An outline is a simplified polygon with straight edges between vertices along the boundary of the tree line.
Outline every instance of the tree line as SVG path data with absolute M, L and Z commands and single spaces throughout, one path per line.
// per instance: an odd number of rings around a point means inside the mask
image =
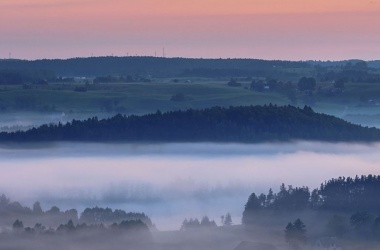
M 198 220 L 198 218 L 195 218 L 185 219 L 182 223 L 180 230 L 192 230 L 205 229 L 209 229 L 216 228 L 217 226 L 216 222 L 214 220 L 210 220 L 207 216 L 203 216 L 201 220 Z M 227 215 L 222 215 L 221 218 L 221 226 L 227 226 L 227 227 L 232 225 L 232 218 L 230 213 L 225 214 Z
M 158 112 L 140 116 L 132 115 L 128 116 L 119 114 L 114 117 L 100 120 L 96 117 L 81 121 L 77 120 L 63 124 L 48 124 L 25 131 L 7 132 L 0 133 L 0 141 L 7 142 L 70 141 L 94 141 L 103 142 L 112 141 L 135 142 L 241 142 L 247 143 L 269 141 L 313 140 L 318 141 L 360 141 L 371 142 L 380 140 L 380 130 L 352 124 L 330 115 L 316 113 L 309 107 L 300 108 L 291 106 L 278 106 L 270 104 L 262 106 L 216 107 L 196 110 L 192 109 L 181 111 L 171 111 L 164 113 Z
M 3 229 L 0 233 L 0 244 L 2 249 L 113 249 L 117 250 L 128 249 L 151 249 L 155 246 L 150 229 L 140 220 L 133 220 L 123 221 L 109 225 L 97 224 L 76 223 L 71 220 L 56 227 L 46 226 L 40 223 L 36 223 L 33 227 L 29 224 L 24 224 L 22 220 L 15 220 L 11 229 Z
M 34 84 L 47 84 L 47 81 L 59 81 L 59 77 L 58 79 L 53 71 L 45 70 L 29 70 L 21 69 L 17 70 L 11 69 L 0 69 L 0 85 L 11 85 Z
M 321 234 L 327 236 L 319 239 L 320 243 L 324 242 L 328 244 L 323 246 L 327 249 L 341 249 L 340 240 L 343 239 L 347 239 L 351 241 L 378 243 L 380 239 L 380 217 L 366 211 L 364 212 L 356 212 L 348 215 L 333 214 L 326 222 L 324 232 L 320 232 Z M 286 226 L 284 232 L 285 239 L 291 249 L 302 249 L 309 241 L 307 233 L 306 226 L 302 220 L 298 218 L 293 222 L 289 222 Z M 314 225 L 308 225 L 312 228 Z
M 119 222 L 115 222 L 108 226 L 101 223 L 99 224 L 91 224 L 83 223 L 74 225 L 73 219 L 64 224 L 61 224 L 55 229 L 51 227 L 46 227 L 40 223 L 36 223 L 33 227 L 28 226 L 24 226 L 24 224 L 20 219 L 16 219 L 12 226 L 12 232 L 20 234 L 21 233 L 39 235 L 43 234 L 47 235 L 49 234 L 70 233 L 88 231 L 96 232 L 94 231 L 103 232 L 110 230 L 112 230 L 113 232 L 122 230 L 123 232 L 127 231 L 132 232 L 143 232 L 149 236 L 149 227 L 145 223 L 140 220 L 127 220 Z
M 16 201 L 12 201 L 6 196 L 3 193 L 0 197 L 0 218 L 3 222 L 16 219 L 17 218 L 26 221 L 33 221 L 44 222 L 45 224 L 54 225 L 70 220 L 74 223 L 99 224 L 110 224 L 115 222 L 128 221 L 141 221 L 150 228 L 155 228 L 150 218 L 143 213 L 129 212 L 119 209 L 112 210 L 111 208 L 102 208 L 100 207 L 86 208 L 80 215 L 76 209 L 70 209 L 63 211 L 58 206 L 53 206 L 49 209 L 45 211 L 42 208 L 39 202 L 35 202 L 31 208 L 22 205 Z
M 282 184 L 278 193 L 274 193 L 271 188 L 267 194 L 256 195 L 254 192 L 250 195 L 244 209 L 242 220 L 244 224 L 253 224 L 258 213 L 265 211 L 294 212 L 298 212 L 310 209 L 320 211 L 327 211 L 339 213 L 350 213 L 362 211 L 378 213 L 380 210 L 380 176 L 371 175 L 363 176 L 353 178 L 349 177 L 341 177 L 329 180 L 322 184 L 317 188 L 310 192 L 309 187 L 294 187 L 290 185 L 287 187 Z
M 16 70 L 29 69 L 33 70 L 44 69 L 52 71 L 58 75 L 69 76 L 80 76 L 95 77 L 101 75 L 116 75 L 127 76 L 128 74 L 151 75 L 155 77 L 194 76 L 215 77 L 226 76 L 257 75 L 255 74 L 263 75 L 280 71 L 284 68 L 308 68 L 312 66 L 305 62 L 299 62 L 272 60 L 248 59 L 202 59 L 180 58 L 144 57 L 131 56 L 127 57 L 105 57 L 76 58 L 68 59 L 55 59 L 49 60 L 45 59 L 32 61 L 22 60 L 0 60 L 0 69 L 7 69 Z

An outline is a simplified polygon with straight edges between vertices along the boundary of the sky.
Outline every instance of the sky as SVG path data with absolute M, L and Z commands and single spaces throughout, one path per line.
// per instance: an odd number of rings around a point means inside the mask
M 163 47 L 167 57 L 216 58 L 247 58 L 301 60 L 331 60 L 354 59 L 372 60 L 380 59 L 380 0 L 0 0 L 0 58 L 36 59 L 49 58 L 64 58 L 114 55 L 115 56 L 163 56 Z

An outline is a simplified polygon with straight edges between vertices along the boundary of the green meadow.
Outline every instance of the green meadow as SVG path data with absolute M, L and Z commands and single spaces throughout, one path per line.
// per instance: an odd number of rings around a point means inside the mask
M 0 112 L 4 114 L 11 112 L 35 112 L 44 113 L 59 112 L 88 115 L 103 113 L 108 114 L 122 113 L 127 114 L 142 114 L 152 112 L 194 108 L 193 109 L 217 106 L 260 105 L 268 104 L 285 105 L 289 104 L 301 106 L 309 105 L 318 112 L 323 112 L 341 117 L 348 114 L 378 114 L 379 106 L 368 101 L 380 95 L 380 88 L 378 84 L 347 83 L 343 93 L 336 95 L 324 95 L 315 90 L 311 96 L 297 90 L 294 83 L 294 92 L 296 101 L 291 102 L 285 93 L 270 91 L 259 92 L 250 90 L 250 81 L 241 81 L 242 86 L 232 87 L 227 85 L 228 79 L 216 79 L 196 78 L 187 83 L 185 79 L 179 79 L 177 83 L 170 79 L 158 79 L 148 83 L 89 84 L 79 83 L 19 86 L 21 85 L 6 85 L 0 87 Z M 317 89 L 321 90 L 331 87 L 332 84 L 324 83 L 318 83 Z M 183 98 L 179 100 L 171 100 L 175 94 L 181 94 Z M 85 87 L 85 92 L 79 89 Z
M 51 111 L 85 113 L 111 112 L 132 113 L 137 114 L 150 112 L 194 108 L 201 108 L 219 105 L 219 106 L 242 105 L 254 105 L 270 103 L 283 104 L 287 104 L 287 100 L 285 96 L 275 93 L 262 93 L 250 91 L 247 84 L 246 88 L 240 87 L 230 87 L 221 81 L 201 81 L 198 83 L 170 83 L 164 82 L 142 83 L 106 84 L 88 85 L 86 92 L 78 92 L 74 90 L 79 86 L 85 86 L 82 84 L 56 85 L 52 84 L 47 86 L 32 86 L 31 89 L 25 89 L 21 86 L 3 86 L 0 90 L 0 107 L 3 112 L 12 111 L 33 111 L 44 112 Z M 184 100 L 176 101 L 172 101 L 170 97 L 181 92 L 185 96 Z

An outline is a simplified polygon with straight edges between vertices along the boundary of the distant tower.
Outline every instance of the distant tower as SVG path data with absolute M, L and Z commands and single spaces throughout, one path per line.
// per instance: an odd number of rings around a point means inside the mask
M 9 59 L 11 59 L 11 52 L 9 52 Z
M 165 48 L 163 48 L 163 55 L 164 59 L 166 55 L 165 52 Z

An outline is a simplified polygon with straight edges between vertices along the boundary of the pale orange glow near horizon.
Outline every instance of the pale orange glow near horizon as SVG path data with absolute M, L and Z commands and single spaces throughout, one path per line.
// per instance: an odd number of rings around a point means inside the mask
M 34 59 L 39 58 L 63 58 L 96 55 L 152 55 L 167 47 L 168 56 L 177 57 L 233 57 L 302 60 L 311 59 L 332 60 L 356 58 L 369 60 L 380 59 L 380 27 L 380 0 L 374 0 L 236 0 L 169 0 L 163 1 L 145 0 L 1 0 L 0 5 L 2 12 L 0 16 L 0 58 L 6 58 L 10 52 L 16 58 Z

